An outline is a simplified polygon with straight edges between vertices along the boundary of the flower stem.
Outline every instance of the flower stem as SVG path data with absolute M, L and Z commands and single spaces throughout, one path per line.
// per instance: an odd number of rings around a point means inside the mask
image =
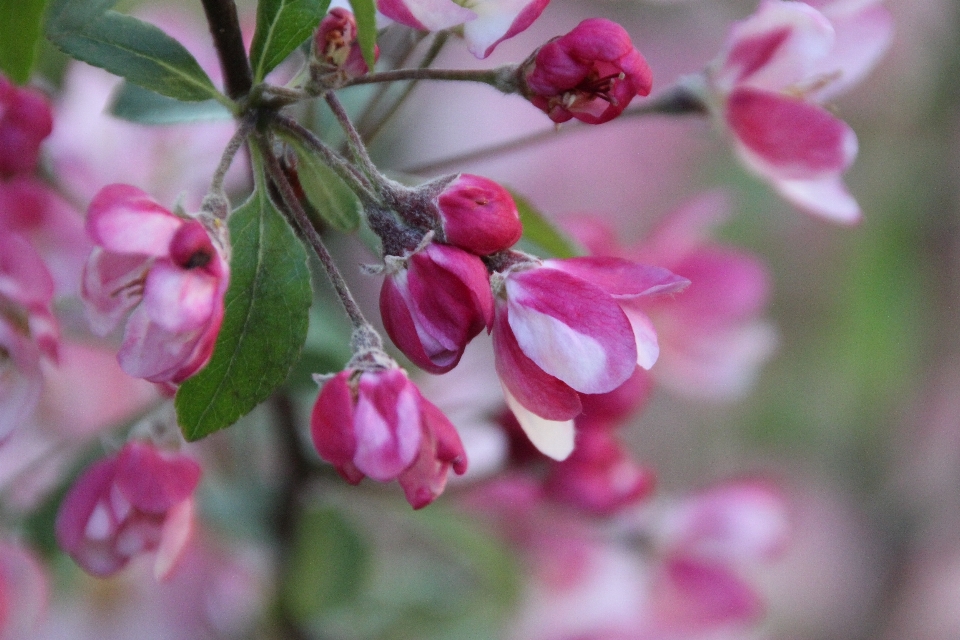
M 252 86 L 252 72 L 243 42 L 236 6 L 233 0 L 201 0 L 206 15 L 210 30 L 223 72 L 226 92 L 230 98 L 236 100 L 248 94 Z
M 256 121 L 256 117 L 252 114 L 248 114 L 240 122 L 237 130 L 228 143 L 223 153 L 218 166 L 211 181 L 210 192 L 219 193 L 223 191 L 223 183 L 225 176 L 231 165 L 238 151 L 243 145 L 255 127 Z
M 516 69 L 515 65 L 507 65 L 487 70 L 470 70 L 421 68 L 401 69 L 372 73 L 348 80 L 341 88 L 354 85 L 413 80 L 464 81 L 478 82 L 490 85 L 504 93 L 516 93 L 519 88 L 515 79 Z
M 314 251 L 319 259 L 353 326 L 355 331 L 375 331 L 366 319 L 361 311 L 333 259 L 300 203 L 284 173 L 268 139 L 261 135 L 256 135 L 256 142 L 264 161 L 267 174 L 276 187 L 281 197 L 281 202 L 277 203 L 279 207 L 298 234 Z
M 324 94 L 325 100 L 346 134 L 349 147 L 354 158 L 359 163 L 361 168 L 374 183 L 374 188 L 378 188 L 383 180 L 380 171 L 372 161 L 368 153 L 362 138 L 350 119 L 338 97 L 331 90 Z

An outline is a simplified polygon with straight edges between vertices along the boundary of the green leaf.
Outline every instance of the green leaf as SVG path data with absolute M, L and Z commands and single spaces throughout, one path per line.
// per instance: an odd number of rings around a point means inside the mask
M 331 0 L 260 0 L 257 11 L 257 24 L 251 48 L 251 62 L 254 74 L 254 82 L 261 82 L 267 74 L 310 37 L 327 11 Z
M 300 182 L 308 201 L 326 223 L 341 231 L 348 232 L 354 231 L 359 227 L 362 206 L 356 194 L 339 178 L 335 172 L 322 162 L 319 158 L 301 145 L 293 143 L 298 159 L 298 174 Z
M 189 52 L 177 41 L 158 28 L 133 17 L 110 10 L 117 0 L 52 0 L 47 22 L 47 37 L 60 49 L 78 59 L 123 77 L 134 83 L 163 95 L 185 101 L 226 100 L 216 89 L 209 78 Z
M 546 253 L 548 257 L 561 258 L 569 258 L 582 255 L 586 252 L 569 238 L 541 213 L 527 200 L 515 192 L 511 191 L 517 206 L 523 228 L 522 242 L 534 245 L 533 250 L 538 253 Z
M 47 0 L 17 0 L 4 3 L 3 20 L 0 20 L 0 70 L 16 83 L 23 84 L 29 80 L 36 56 L 43 18 Z
M 213 99 L 199 102 L 185 102 L 168 97 L 129 82 L 123 82 L 114 95 L 110 108 L 110 113 L 119 118 L 133 122 L 150 125 L 163 125 L 204 121 L 229 120 L 233 115 L 221 104 Z
M 355 527 L 334 506 L 308 510 L 302 514 L 295 531 L 292 555 L 282 582 L 285 605 L 296 619 L 304 623 L 308 622 L 318 614 L 355 599 L 360 592 L 367 576 L 370 554 L 367 544 Z
M 375 51 L 377 36 L 375 0 L 349 0 L 352 9 L 357 23 L 358 39 L 363 57 L 369 69 L 373 71 L 375 63 Z
M 225 316 L 211 361 L 200 373 L 184 382 L 177 392 L 175 403 L 179 423 L 186 439 L 194 441 L 231 425 L 269 396 L 283 382 L 298 359 L 307 334 L 309 309 L 312 294 L 304 247 L 270 201 L 265 190 L 260 187 L 248 201 L 233 213 L 229 222 L 233 251 L 231 262 L 231 281 L 225 297 Z

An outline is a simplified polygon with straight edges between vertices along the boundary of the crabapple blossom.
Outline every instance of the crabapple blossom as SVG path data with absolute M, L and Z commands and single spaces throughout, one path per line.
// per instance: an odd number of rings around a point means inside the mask
M 156 577 L 163 578 L 174 568 L 190 537 L 192 531 L 194 506 L 192 495 L 200 479 L 201 468 L 193 459 L 181 454 L 167 454 L 149 443 L 132 441 L 126 444 L 118 454 L 93 464 L 79 477 L 62 502 L 56 519 L 56 534 L 59 545 L 86 571 L 97 576 L 107 576 L 119 571 L 134 557 L 142 553 L 157 551 L 154 569 Z
M 450 0 L 377 0 L 377 7 L 386 16 L 412 28 L 428 31 L 439 31 L 461 26 L 470 51 L 477 58 L 485 58 L 491 54 L 497 44 L 524 31 L 537 19 L 548 4 L 550 0 L 481 0 L 469 3 Z
M 46 98 L 39 92 L 33 89 L 16 86 L 0 74 L 0 175 L 9 175 L 34 172 L 37 164 L 40 144 L 52 132 L 53 122 L 51 108 Z
M 322 71 L 342 71 L 347 78 L 362 76 L 369 71 L 367 64 L 363 57 L 357 37 L 357 29 L 356 20 L 353 13 L 343 7 L 335 7 L 322 19 L 314 36 L 313 45 L 314 57 Z M 375 48 L 375 55 L 379 55 L 379 48 Z
M 490 179 L 470 174 L 458 174 L 439 194 L 437 201 L 441 222 L 442 235 L 440 241 L 451 244 L 471 253 L 482 256 L 507 249 L 519 241 L 523 231 L 518 210 L 512 196 L 505 188 Z
M 90 204 L 87 221 L 87 233 L 96 245 L 88 260 L 83 276 L 82 292 L 93 331 L 105 336 L 130 312 L 117 360 L 128 374 L 155 382 L 179 383 L 195 373 L 209 360 L 223 317 L 223 297 L 228 283 L 229 265 L 220 240 L 212 238 L 201 222 L 177 217 L 134 186 L 115 184 L 103 188 Z
M 892 36 L 891 18 L 878 0 L 857 1 L 839 0 L 811 3 L 763 0 L 756 13 L 733 26 L 725 47 L 709 74 L 709 82 L 719 104 L 718 112 L 730 130 L 737 153 L 747 167 L 768 182 L 789 201 L 805 211 L 842 224 L 855 224 L 861 217 L 860 207 L 843 184 L 842 176 L 857 155 L 857 139 L 850 126 L 820 105 L 864 76 L 884 52 Z
M 334 465 L 341 476 L 354 485 L 367 476 L 384 483 L 396 479 L 404 490 L 408 502 L 416 509 L 426 506 L 443 492 L 450 468 L 462 475 L 467 469 L 466 455 L 456 430 L 440 410 L 424 398 L 401 368 L 369 371 L 344 370 L 325 382 L 312 409 L 310 433 L 319 456 Z
M 581 412 L 582 405 L 577 393 L 597 394 L 613 391 L 630 377 L 638 364 L 648 368 L 656 358 L 656 338 L 643 314 L 627 314 L 621 307 L 622 302 L 641 297 L 680 291 L 690 282 L 664 269 L 615 258 L 581 257 L 563 260 L 547 260 L 540 263 L 519 262 L 498 275 L 496 310 L 493 332 L 496 368 L 504 388 L 508 403 L 524 430 L 541 451 L 558 459 L 564 459 L 573 448 L 572 419 Z
M 455 247 L 436 243 L 429 243 L 406 257 L 386 256 L 387 274 L 380 293 L 380 308 L 385 328 L 393 341 L 416 365 L 432 373 L 444 373 L 457 365 L 467 344 L 485 327 L 490 329 L 493 319 L 493 300 L 487 270 L 480 258 Z
M 558 124 L 574 118 L 589 124 L 600 124 L 618 117 L 636 95 L 647 96 L 652 88 L 652 73 L 645 59 L 634 47 L 627 32 L 620 25 L 605 19 L 586 19 L 566 35 L 555 38 L 542 46 L 521 66 L 522 94 Z

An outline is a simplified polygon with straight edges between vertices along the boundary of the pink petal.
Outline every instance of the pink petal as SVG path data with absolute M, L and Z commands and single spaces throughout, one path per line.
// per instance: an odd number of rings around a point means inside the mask
M 763 612 L 763 605 L 760 596 L 752 587 L 725 565 L 705 562 L 689 558 L 678 557 L 670 559 L 664 568 L 674 599 L 673 611 L 680 624 L 715 625 L 756 620 Z
M 480 0 L 471 5 L 477 17 L 464 25 L 464 36 L 467 41 L 470 52 L 479 59 L 485 58 L 491 54 L 497 44 L 526 30 L 541 14 L 548 4 L 550 0 Z
M 191 496 L 197 487 L 201 473 L 201 468 L 194 460 L 182 455 L 163 454 L 151 445 L 133 441 L 127 444 L 119 455 L 114 483 L 134 508 L 147 513 L 162 514 Z
M 0 638 L 7 640 L 36 637 L 46 614 L 50 597 L 50 587 L 44 567 L 39 560 L 28 548 L 3 541 L 0 545 Z
M 157 548 L 154 569 L 154 577 L 158 580 L 163 580 L 169 577 L 186 551 L 187 546 L 193 535 L 194 529 L 194 500 L 190 498 L 180 502 L 169 510 L 166 515 L 160 535 L 160 542 Z
M 377 0 L 377 7 L 384 15 L 396 21 L 416 29 L 428 31 L 441 31 L 470 21 L 476 18 L 476 13 L 449 0 Z
M 155 382 L 181 382 L 189 373 L 195 372 L 201 363 L 196 355 L 203 333 L 200 329 L 187 333 L 170 332 L 153 321 L 144 305 L 140 305 L 131 315 L 127 323 L 121 347 L 117 355 L 121 368 L 129 375 Z
M 640 309 L 634 305 L 624 305 L 622 308 L 629 321 L 635 340 L 637 352 L 637 365 L 648 371 L 657 361 L 660 353 L 659 341 L 656 330 L 650 318 Z
M 716 246 L 705 246 L 693 252 L 676 266 L 676 270 L 695 283 L 681 296 L 660 306 L 664 311 L 677 317 L 679 322 L 700 329 L 749 319 L 761 313 L 769 302 L 771 287 L 771 277 L 765 265 L 751 254 L 742 251 Z
M 851 128 L 827 110 L 799 99 L 783 95 L 743 88 L 735 90 L 730 96 L 727 107 L 726 120 L 735 136 L 738 151 L 748 166 L 762 176 L 780 180 L 807 180 L 841 173 L 849 167 L 857 154 L 857 139 Z
M 397 347 L 417 366 L 431 373 L 438 374 L 447 372 L 454 368 L 462 355 L 462 350 L 444 346 L 415 321 L 411 309 L 413 304 L 406 286 L 407 274 L 396 274 L 385 279 L 381 288 L 379 305 L 384 328 Z
M 361 472 L 378 481 L 391 481 L 412 464 L 421 446 L 422 428 L 419 393 L 402 370 L 394 369 L 387 371 L 364 374 L 360 377 L 357 400 L 354 412 L 354 426 L 357 442 L 357 447 L 353 462 Z
M 7 322 L 3 315 L 0 315 L 0 444 L 34 412 L 43 387 L 43 377 L 40 365 L 40 352 L 36 344 L 16 327 Z
M 55 525 L 55 531 L 58 544 L 64 550 L 85 570 L 95 575 L 109 575 L 125 565 L 128 559 L 116 555 L 108 545 L 89 543 L 87 539 L 87 532 L 90 519 L 101 500 L 108 492 L 113 481 L 117 465 L 117 458 L 109 458 L 97 462 L 84 471 L 70 489 L 59 507 Z
M 567 385 L 556 378 L 546 373 L 525 355 L 516 340 L 510 327 L 506 305 L 498 308 L 493 333 L 493 341 L 496 371 L 506 391 L 516 398 L 518 403 L 540 417 L 554 421 L 563 421 L 571 419 L 580 413 L 582 407 L 577 393 Z
M 551 420 L 538 415 L 526 407 L 512 395 L 504 383 L 504 395 L 508 406 L 531 443 L 543 454 L 555 460 L 561 461 L 565 459 L 573 452 L 575 436 L 574 421 L 570 419 L 564 420 Z
M 730 91 L 737 85 L 776 91 L 780 91 L 808 78 L 815 67 L 829 52 L 834 43 L 835 33 L 830 21 L 815 9 L 801 2 L 786 2 L 779 0 L 765 0 L 753 15 L 735 25 L 731 31 L 721 65 L 715 77 L 715 82 L 722 92 Z
M 186 333 L 200 328 L 210 321 L 214 308 L 218 303 L 216 296 L 219 291 L 219 279 L 200 269 L 185 270 L 163 258 L 153 263 L 148 273 L 144 289 L 143 303 L 151 320 L 164 330 L 173 333 Z
M 815 180 L 790 180 L 782 179 L 773 181 L 773 186 L 782 196 L 801 210 L 837 223 L 847 225 L 856 225 L 862 218 L 862 213 L 859 205 L 849 192 L 839 176 L 826 176 Z
M 545 260 L 542 266 L 559 270 L 597 286 L 615 298 L 630 298 L 679 292 L 690 284 L 689 280 L 679 276 L 661 267 L 647 265 L 620 258 L 604 256 L 585 256 L 559 260 Z
M 139 303 L 143 294 L 143 286 L 150 260 L 140 255 L 129 255 L 107 252 L 96 246 L 91 254 L 82 274 L 81 295 L 85 303 L 86 316 L 93 332 L 98 335 L 105 336 L 115 328 L 123 316 Z
M 709 240 L 715 228 L 729 218 L 731 208 L 727 192 L 720 189 L 715 189 L 704 193 L 684 202 L 681 206 L 664 217 L 636 250 L 634 257 L 637 261 L 649 264 L 664 265 L 674 270 L 677 263 L 698 247 Z M 688 290 L 683 297 L 690 295 Z
M 545 372 L 559 379 L 580 393 L 601 393 L 613 390 L 631 376 L 637 360 L 636 344 L 627 318 L 612 297 L 597 287 L 566 273 L 551 268 L 537 268 L 508 275 L 505 282 L 510 327 L 523 352 Z
M 354 431 L 353 402 L 350 388 L 348 384 L 349 371 L 342 371 L 324 384 L 314 405 L 311 416 L 311 434 L 313 443 L 320 457 L 334 465 L 347 481 L 356 484 L 363 478 L 363 474 L 354 466 L 353 459 L 356 452 L 357 443 Z
M 41 257 L 29 242 L 20 234 L 0 229 L 0 296 L 6 297 L 13 303 L 27 307 L 50 305 L 53 296 L 54 288 L 53 281 Z
M 398 480 L 405 493 L 407 500 L 414 509 L 420 509 L 429 504 L 442 493 L 446 484 L 449 470 L 451 466 L 458 475 L 465 473 L 467 466 L 466 454 L 456 430 L 443 413 L 428 401 L 421 397 L 421 408 L 423 419 L 424 436 L 421 441 L 421 449 L 414 463 L 399 476 Z
M 106 250 L 126 254 L 139 254 L 151 256 L 168 256 L 170 243 L 176 231 L 185 222 L 165 209 L 142 190 L 129 185 L 113 184 L 100 190 L 89 205 L 86 229 L 92 240 Z

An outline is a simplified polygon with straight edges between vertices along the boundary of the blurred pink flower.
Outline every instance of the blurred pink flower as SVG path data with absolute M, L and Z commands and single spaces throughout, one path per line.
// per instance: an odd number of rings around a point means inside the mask
M 430 504 L 444 490 L 449 470 L 462 475 L 467 469 L 466 455 L 456 430 L 443 413 L 423 397 L 402 369 L 397 368 L 377 371 L 342 371 L 324 383 L 314 405 L 311 417 L 311 433 L 314 445 L 320 457 L 334 465 L 342 477 L 354 485 L 367 476 L 382 483 L 397 479 L 412 507 L 418 509 Z
M 131 441 L 115 456 L 99 461 L 87 469 L 77 480 L 61 503 L 56 522 L 56 534 L 59 545 L 86 571 L 97 576 L 107 576 L 119 571 L 134 557 L 142 553 L 158 551 L 154 569 L 157 579 L 168 575 L 179 559 L 192 533 L 194 507 L 192 495 L 200 479 L 201 467 L 185 455 L 164 453 L 148 443 Z
M 0 74 L 0 176 L 34 172 L 37 164 L 40 144 L 51 133 L 53 124 L 50 105 L 45 96 L 35 89 L 16 86 Z
M 861 210 L 842 182 L 842 175 L 849 167 L 857 154 L 857 140 L 852 128 L 819 104 L 861 79 L 885 51 L 892 35 L 892 20 L 879 0 L 821 0 L 811 3 L 764 0 L 754 15 L 734 25 L 724 50 L 709 73 L 709 82 L 720 103 L 718 109 L 733 135 L 736 151 L 747 167 L 771 183 L 778 192 L 801 209 L 839 223 L 852 224 L 860 221 Z
M 20 640 L 34 637 L 47 612 L 49 593 L 49 584 L 43 567 L 33 553 L 26 547 L 3 540 L 0 544 L 0 640 Z
M 83 277 L 82 293 L 93 330 L 100 335 L 106 335 L 130 312 L 118 358 L 122 368 L 131 375 L 155 382 L 179 383 L 195 373 L 209 361 L 223 317 L 223 298 L 229 280 L 229 264 L 223 250 L 198 220 L 185 220 L 169 212 L 139 189 L 128 185 L 109 185 L 101 190 L 90 205 L 86 230 L 96 246 L 89 258 Z
M 468 7 L 452 0 L 378 0 L 377 7 L 386 16 L 410 27 L 426 31 L 439 31 L 461 26 L 470 51 L 478 58 L 485 58 L 490 55 L 497 44 L 525 30 L 537 19 L 548 4 L 550 0 L 479 0 Z

